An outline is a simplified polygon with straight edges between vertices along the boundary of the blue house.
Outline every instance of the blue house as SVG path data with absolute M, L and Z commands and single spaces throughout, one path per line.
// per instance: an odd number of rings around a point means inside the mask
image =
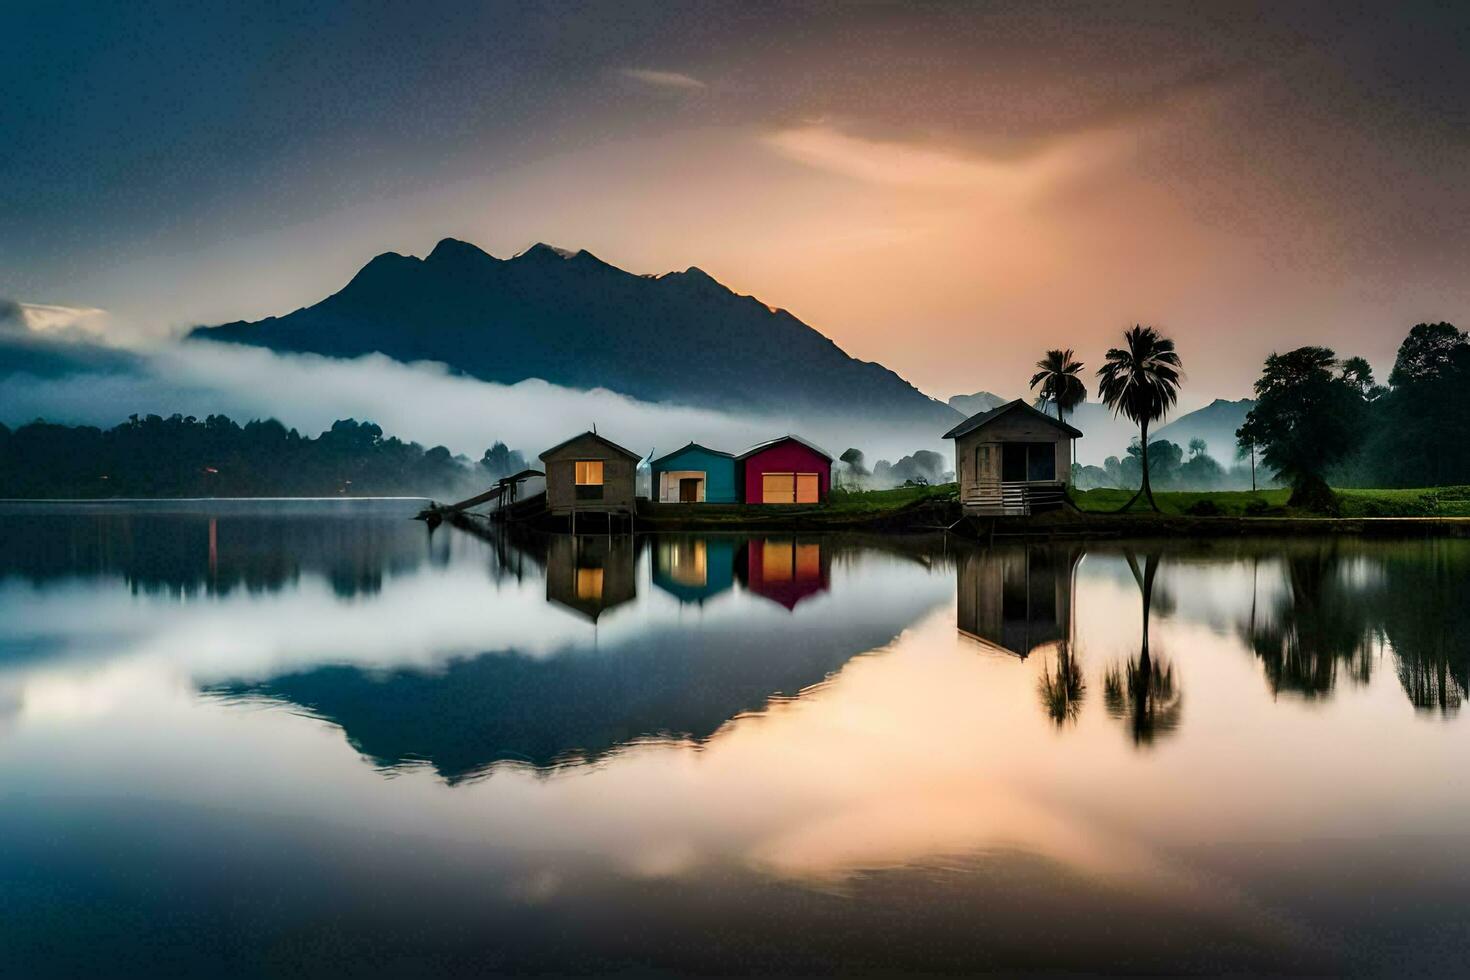
M 738 503 L 735 474 L 736 466 L 733 454 L 710 449 L 692 442 L 682 448 L 651 462 L 652 496 L 655 501 L 663 503 Z

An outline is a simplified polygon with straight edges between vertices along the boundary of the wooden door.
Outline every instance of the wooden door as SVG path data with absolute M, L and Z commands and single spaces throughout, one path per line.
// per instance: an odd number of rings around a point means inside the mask
M 762 503 L 769 504 L 790 504 L 795 502 L 796 478 L 794 473 L 763 473 L 762 478 Z
M 701 481 L 697 478 L 681 478 L 679 481 L 679 502 L 688 503 L 698 502 L 699 496 L 699 485 Z

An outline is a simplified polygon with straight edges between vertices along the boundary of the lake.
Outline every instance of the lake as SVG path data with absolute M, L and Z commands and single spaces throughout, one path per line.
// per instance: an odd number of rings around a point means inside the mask
M 0 505 L 0 975 L 650 973 L 1089 971 L 1458 972 L 1470 945 L 1470 787 L 1464 702 L 1470 671 L 1470 541 L 1227 540 L 1203 543 L 1106 541 L 983 547 L 944 537 L 817 535 L 479 536 L 409 521 L 417 501 Z

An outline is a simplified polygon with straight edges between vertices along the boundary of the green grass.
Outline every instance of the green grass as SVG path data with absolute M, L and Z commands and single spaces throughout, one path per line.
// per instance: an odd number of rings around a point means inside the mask
M 826 509 L 837 513 L 856 515 L 874 515 L 897 510 L 927 500 L 956 499 L 958 492 L 957 483 L 948 483 L 929 486 L 900 487 L 887 490 L 875 490 L 857 491 L 834 488 L 829 494 Z
M 1198 507 L 1205 501 L 1211 502 L 1218 510 L 1218 516 L 1251 516 L 1257 513 L 1283 515 L 1290 489 L 1256 491 L 1212 491 L 1208 492 L 1156 491 L 1154 497 L 1162 512 L 1169 515 L 1189 514 L 1191 508 Z M 1072 497 L 1079 509 L 1085 512 L 1103 513 L 1114 512 L 1126 504 L 1135 491 L 1115 489 L 1096 489 L 1087 491 L 1072 491 Z M 1129 514 L 1149 512 L 1146 499 L 1141 499 L 1130 509 Z
M 1342 517 L 1412 516 L 1447 516 L 1470 517 L 1470 486 L 1411 489 L 1337 489 Z
M 1470 516 L 1470 486 L 1411 489 L 1338 489 L 1339 516 L 1352 518 L 1377 517 Z M 1287 488 L 1254 492 L 1242 491 L 1189 492 L 1159 491 L 1154 494 L 1161 510 L 1167 515 L 1187 515 L 1203 501 L 1212 502 L 1220 516 L 1251 516 L 1300 517 L 1323 516 L 1299 511 L 1286 506 L 1291 493 Z M 1085 512 L 1104 513 L 1116 511 L 1128 501 L 1134 491 L 1110 489 L 1071 492 L 1074 502 Z M 1128 513 L 1149 513 L 1145 501 L 1138 501 Z

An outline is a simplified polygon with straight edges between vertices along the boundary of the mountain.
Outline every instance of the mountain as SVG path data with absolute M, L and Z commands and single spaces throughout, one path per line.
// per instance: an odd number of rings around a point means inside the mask
M 1011 400 L 991 392 L 982 390 L 969 395 L 956 395 L 951 397 L 947 404 L 966 418 L 995 408 Z
M 1166 439 L 1187 450 L 1190 439 L 1201 438 L 1206 442 L 1209 454 L 1227 467 L 1234 462 L 1236 449 L 1235 431 L 1244 423 L 1246 415 L 1255 405 L 1254 400 L 1246 399 L 1235 401 L 1217 399 L 1207 406 L 1179 417 L 1151 434 L 1151 439 Z
M 401 361 L 437 361 L 485 381 L 513 383 L 532 378 L 581 389 L 604 387 L 639 399 L 786 416 L 816 411 L 943 430 L 959 419 L 954 410 L 927 396 L 883 365 L 854 359 L 826 337 L 787 312 L 737 294 L 697 268 L 656 276 L 639 276 L 607 264 L 586 251 L 568 252 L 541 243 L 508 260 L 497 259 L 469 243 L 445 238 L 424 259 L 388 252 L 370 260 L 342 290 L 314 305 L 280 317 L 194 329 L 191 337 L 342 357 L 378 352 Z

